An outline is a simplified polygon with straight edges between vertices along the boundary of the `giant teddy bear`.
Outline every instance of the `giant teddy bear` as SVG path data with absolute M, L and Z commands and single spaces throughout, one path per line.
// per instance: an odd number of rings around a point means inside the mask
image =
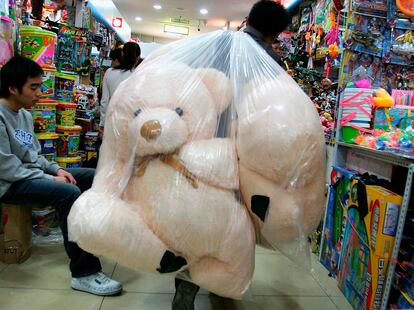
M 307 253 L 307 237 L 320 221 L 324 203 L 325 145 L 323 133 L 316 110 L 309 98 L 285 72 L 278 68 L 274 78 L 257 77 L 248 83 L 237 105 L 238 121 L 237 149 L 239 158 L 240 178 L 240 189 L 244 200 L 252 216 L 256 230 L 257 243 L 266 247 L 280 250 L 299 263 Z
M 108 108 L 104 138 L 94 185 L 76 201 L 69 216 L 69 237 L 90 252 L 107 256 L 129 267 L 143 271 L 185 275 L 191 281 L 224 297 L 241 298 L 249 286 L 253 271 L 255 242 L 266 247 L 280 250 L 293 259 L 307 257 L 307 236 L 319 221 L 323 207 L 324 145 L 323 131 L 312 103 L 293 80 L 248 36 L 242 33 L 218 32 L 177 42 L 160 49 L 144 61 L 130 78 L 119 86 Z M 226 115 L 231 128 L 229 138 L 217 138 L 219 115 Z M 214 67 L 222 70 L 208 69 L 202 67 Z
M 77 242 L 84 249 L 96 254 L 102 254 L 132 268 L 149 272 L 186 274 L 191 281 L 215 293 L 232 298 L 241 298 L 249 286 L 253 271 L 255 238 L 253 226 L 247 210 L 240 202 L 236 192 L 239 188 L 239 178 L 235 140 L 227 138 L 215 138 L 219 115 L 228 107 L 232 98 L 231 84 L 225 74 L 213 69 L 194 69 L 179 63 L 167 63 L 163 65 L 153 65 L 149 62 L 120 85 L 112 99 L 108 110 L 104 138 L 97 172 L 92 188 L 81 196 L 74 205 L 68 219 L 70 239 Z

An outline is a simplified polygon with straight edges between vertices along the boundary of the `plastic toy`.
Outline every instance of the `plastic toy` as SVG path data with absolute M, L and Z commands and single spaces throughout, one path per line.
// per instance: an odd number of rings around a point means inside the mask
M 355 81 L 354 84 L 356 87 L 361 88 L 367 88 L 367 89 L 372 87 L 371 84 L 372 83 L 368 80 L 358 80 L 360 81 Z
M 378 90 L 374 92 L 372 101 L 374 106 L 378 108 L 388 108 L 394 105 L 394 98 L 384 89 L 378 89 Z
M 4 16 L 0 16 L 0 67 L 4 65 L 13 55 L 13 42 L 12 33 L 13 21 L 9 18 Z
M 414 1 L 412 0 L 396 0 L 397 5 L 399 10 L 401 10 L 406 16 L 410 17 L 414 17 Z

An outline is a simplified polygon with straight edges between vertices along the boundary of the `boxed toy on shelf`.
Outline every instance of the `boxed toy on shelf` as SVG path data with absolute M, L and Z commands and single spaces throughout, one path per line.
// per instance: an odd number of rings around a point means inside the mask
M 366 185 L 362 179 L 356 179 L 351 182 L 351 193 L 349 203 L 347 220 L 344 235 L 339 271 L 339 286 L 348 300 L 355 309 L 380 309 L 387 271 L 393 249 L 402 197 L 380 186 L 372 185 Z
M 68 73 L 74 73 L 84 75 L 89 73 L 90 61 L 89 56 L 90 58 L 91 43 L 89 30 L 85 29 L 73 28 L 65 26 L 61 26 L 58 37 L 59 37 L 57 51 L 57 67 L 59 72 Z
M 329 272 L 330 277 L 335 277 L 337 276 L 341 252 L 344 229 L 347 216 L 348 204 L 350 193 L 350 186 L 354 173 L 348 170 L 337 167 L 333 167 L 331 175 L 331 181 L 326 214 L 324 222 L 325 224 L 324 235 L 322 239 L 320 257 L 321 262 Z

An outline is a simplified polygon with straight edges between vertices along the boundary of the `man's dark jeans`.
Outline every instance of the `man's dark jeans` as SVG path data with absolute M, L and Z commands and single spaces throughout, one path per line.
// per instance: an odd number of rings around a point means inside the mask
M 65 248 L 70 260 L 70 269 L 73 277 L 80 277 L 90 275 L 102 270 L 99 259 L 91 254 L 84 251 L 75 243 L 68 241 L 67 217 L 74 202 L 82 193 L 91 187 L 95 171 L 94 169 L 84 168 L 65 169 L 72 174 L 77 181 L 77 185 L 52 181 L 45 179 L 34 179 L 15 182 L 1 199 L 2 202 L 6 203 L 22 205 L 27 204 L 39 206 L 51 206 L 55 208 L 58 214 L 60 227 L 63 235 Z

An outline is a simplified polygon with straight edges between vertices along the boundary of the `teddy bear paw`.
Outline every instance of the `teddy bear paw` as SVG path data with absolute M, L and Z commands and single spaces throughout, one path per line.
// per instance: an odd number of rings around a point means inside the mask
M 258 217 L 259 217 L 262 222 L 265 222 L 265 220 L 268 214 L 270 201 L 270 198 L 266 196 L 260 195 L 253 195 L 251 199 L 251 208 L 253 213 Z
M 173 253 L 167 250 L 164 254 L 161 260 L 159 269 L 157 267 L 157 271 L 162 274 L 175 272 L 179 270 L 184 266 L 187 265 L 187 261 L 182 257 L 181 256 L 177 256 Z

